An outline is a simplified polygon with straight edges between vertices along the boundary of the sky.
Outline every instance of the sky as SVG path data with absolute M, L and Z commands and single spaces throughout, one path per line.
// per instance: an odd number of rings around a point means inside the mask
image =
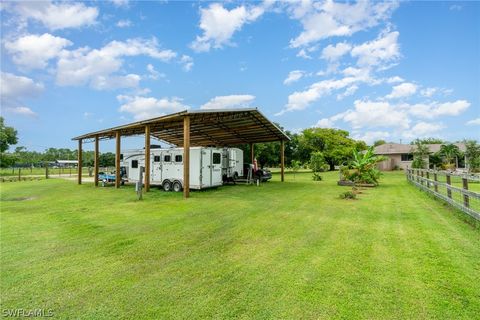
M 330 127 L 348 130 L 352 137 L 371 143 L 378 139 L 406 143 L 416 138 L 436 137 L 451 141 L 480 138 L 480 2 L 403 1 L 399 2 L 268 1 L 222 2 L 132 1 L 117 0 L 82 2 L 1 2 L 1 114 L 19 133 L 19 145 L 39 151 L 49 147 L 77 147 L 71 138 L 80 134 L 187 109 L 203 109 L 257 107 L 271 120 L 293 132 L 312 127 Z M 141 145 L 141 138 L 129 138 L 123 146 L 134 147 Z M 113 142 L 103 142 L 102 150 L 113 151 Z

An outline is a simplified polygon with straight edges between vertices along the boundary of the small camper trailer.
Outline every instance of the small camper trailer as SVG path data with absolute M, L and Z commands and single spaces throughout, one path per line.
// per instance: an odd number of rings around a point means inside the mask
M 243 154 L 242 150 L 238 149 L 242 153 L 240 159 L 237 159 L 238 151 L 232 153 L 227 149 L 207 147 L 190 147 L 190 189 L 201 189 L 220 186 L 223 184 L 225 174 L 232 177 L 239 176 L 243 173 Z M 178 192 L 183 189 L 183 148 L 170 148 L 166 149 L 158 148 L 151 148 L 150 165 L 151 170 L 150 175 L 150 184 L 162 186 L 165 191 L 172 190 Z M 135 150 L 126 150 L 121 155 L 121 166 L 125 168 L 125 172 L 126 177 L 129 182 L 137 182 L 140 176 L 141 167 L 145 167 L 145 153 L 144 149 L 137 149 Z M 241 165 L 241 171 L 237 168 Z

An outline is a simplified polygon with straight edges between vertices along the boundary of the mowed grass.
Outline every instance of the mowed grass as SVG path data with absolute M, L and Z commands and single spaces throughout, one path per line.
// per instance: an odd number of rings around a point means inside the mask
M 191 193 L 191 198 L 184 202 L 181 194 L 167 193 L 155 189 L 137 202 L 133 188 L 95 188 L 90 184 L 81 185 L 57 179 L 1 184 L 1 286 L 2 308 L 53 309 L 56 318 L 89 319 L 242 318 L 247 319 L 475 319 L 480 315 L 480 230 L 464 220 L 462 214 L 433 199 L 406 182 L 403 172 L 387 173 L 378 188 L 362 190 L 358 200 L 340 200 L 338 194 L 350 188 L 335 186 L 339 173 L 324 173 L 324 181 L 313 182 L 310 173 L 288 174 L 283 184 L 277 180 L 259 186 L 227 186 L 214 190 Z

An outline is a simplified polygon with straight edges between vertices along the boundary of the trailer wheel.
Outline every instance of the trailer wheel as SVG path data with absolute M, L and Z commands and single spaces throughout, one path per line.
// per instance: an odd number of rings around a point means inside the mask
M 178 192 L 182 191 L 182 186 L 180 182 L 179 181 L 175 181 L 173 184 L 173 191 Z
M 172 190 L 172 185 L 170 181 L 167 180 L 163 182 L 162 186 L 165 192 L 166 190 L 167 192 Z

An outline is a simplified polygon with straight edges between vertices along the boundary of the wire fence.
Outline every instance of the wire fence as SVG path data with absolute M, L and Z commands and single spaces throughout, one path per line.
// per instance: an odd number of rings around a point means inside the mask
M 59 177 L 74 177 L 78 175 L 78 167 L 60 167 L 47 166 L 43 167 L 22 167 L 0 168 L 0 182 L 9 182 L 22 181 L 37 180 L 41 178 L 45 179 Z M 94 167 L 82 167 L 82 176 L 89 177 L 93 177 L 94 173 Z M 115 170 L 115 167 L 99 167 L 99 172 L 111 172 Z
M 480 177 L 472 174 L 464 174 L 445 171 L 441 171 L 422 169 L 409 169 L 405 171 L 408 182 L 409 181 L 421 189 L 430 193 L 442 200 L 459 209 L 474 218 L 480 221 Z

